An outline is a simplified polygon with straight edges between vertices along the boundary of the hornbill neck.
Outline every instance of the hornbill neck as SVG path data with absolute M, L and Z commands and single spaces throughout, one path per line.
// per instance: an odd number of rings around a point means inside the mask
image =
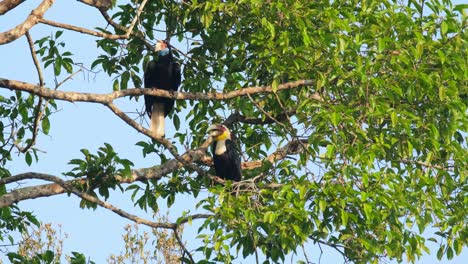
M 227 149 L 226 146 L 226 139 L 222 140 L 220 140 L 215 142 L 216 145 L 215 150 L 215 154 L 217 155 L 221 155 L 225 153 Z

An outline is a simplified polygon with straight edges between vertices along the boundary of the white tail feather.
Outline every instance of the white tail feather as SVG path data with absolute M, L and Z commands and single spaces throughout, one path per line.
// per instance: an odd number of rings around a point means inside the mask
M 165 135 L 165 123 L 164 108 L 164 104 L 162 103 L 155 103 L 152 108 L 151 121 L 151 130 L 153 134 L 157 137 L 164 137 Z

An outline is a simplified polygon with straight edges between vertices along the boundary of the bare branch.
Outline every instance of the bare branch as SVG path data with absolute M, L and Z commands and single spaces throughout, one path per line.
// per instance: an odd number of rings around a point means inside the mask
M 6 79 L 0 77 L 0 86 L 12 90 L 18 90 L 41 96 L 47 98 L 73 102 L 89 102 L 107 104 L 118 98 L 127 96 L 146 95 L 150 95 L 157 96 L 179 100 L 225 100 L 232 99 L 237 97 L 261 93 L 274 93 L 272 86 L 256 86 L 244 88 L 225 93 L 216 92 L 210 93 L 172 92 L 160 89 L 138 88 L 116 91 L 106 94 L 84 93 L 74 92 L 56 91 L 36 85 L 19 81 Z M 312 80 L 299 80 L 297 81 L 289 82 L 279 85 L 276 92 L 284 90 L 293 89 L 304 86 L 312 86 L 316 82 Z
M 129 117 L 113 104 L 107 104 L 108 108 L 128 124 L 135 128 L 138 131 L 161 143 L 167 148 L 177 161 L 181 162 L 186 168 L 195 171 L 202 176 L 208 176 L 203 170 L 199 168 L 195 165 L 187 161 L 180 156 L 177 152 L 177 150 L 169 140 L 155 136 L 151 131 L 145 128 Z M 212 178 L 214 177 L 209 177 Z
M 100 206 L 113 212 L 118 215 L 133 221 L 139 224 L 143 224 L 155 228 L 164 228 L 171 229 L 175 230 L 178 226 L 194 219 L 208 218 L 212 215 L 201 214 L 186 216 L 181 219 L 176 223 L 169 223 L 153 222 L 129 213 L 107 202 L 101 200 L 96 197 L 84 192 L 79 191 L 78 189 L 74 187 L 72 183 L 63 180 L 58 177 L 52 175 L 36 173 L 29 173 L 29 177 L 39 179 L 50 181 L 55 183 L 61 186 L 61 187 L 85 200 L 90 202 L 95 203 Z
M 14 28 L 10 30 L 0 33 L 0 45 L 9 43 L 17 39 L 26 33 L 30 29 L 39 22 L 43 15 L 50 7 L 54 2 L 56 0 L 45 0 L 35 9 L 34 9 L 24 22 L 18 25 Z
M 129 32 L 129 30 L 112 20 L 112 19 L 105 10 L 101 9 L 99 9 L 104 19 L 115 29 L 120 30 L 125 32 Z M 147 41 L 144 36 L 143 33 L 139 32 L 133 32 L 130 34 L 140 39 L 149 50 L 154 50 L 154 45 Z
M 128 39 L 131 34 L 134 27 L 147 1 L 148 0 L 143 0 L 131 25 L 126 31 L 127 33 L 122 35 L 116 34 L 110 34 L 84 28 L 73 25 L 58 22 L 49 20 L 42 18 L 38 21 L 41 23 L 55 27 L 61 28 L 74 31 L 81 33 L 103 38 L 115 40 L 120 39 Z M 98 1 L 91 1 L 94 2 L 100 2 Z
M 112 5 L 112 1 L 110 0 L 78 0 L 78 1 L 91 6 L 101 9 L 105 10 L 109 9 Z
M 26 200 L 62 194 L 68 191 L 58 184 L 47 184 L 35 186 L 20 188 L 0 196 L 0 208 L 8 206 L 14 203 Z M 123 177 L 115 174 L 115 178 L 121 183 L 132 183 L 138 181 L 144 181 L 150 179 L 160 179 L 164 176 L 173 172 L 182 167 L 182 163 L 175 159 L 171 159 L 160 165 L 148 168 L 144 168 L 132 170 L 131 177 Z M 266 158 L 262 160 L 247 162 L 242 162 L 242 169 L 250 170 L 260 167 L 265 162 L 274 162 L 278 160 L 286 158 L 287 155 L 293 155 L 302 151 L 299 143 L 295 140 L 278 149 Z M 205 148 L 190 150 L 179 157 L 188 163 L 201 162 L 212 167 L 212 159 L 206 155 L 206 145 Z M 5 178 L 0 179 L 0 186 L 6 184 L 16 182 L 27 179 L 34 179 L 43 174 L 37 173 L 33 174 L 29 172 Z M 73 181 L 85 181 L 82 179 L 76 179 L 74 180 L 66 181 L 69 185 Z M 266 187 L 276 188 L 276 186 L 271 185 Z M 222 179 L 219 183 L 223 183 Z
M 41 69 L 39 61 L 36 55 L 36 53 L 34 49 L 34 43 L 32 38 L 28 31 L 24 33 L 26 35 L 30 50 L 31 55 L 35 66 L 38 74 L 39 84 L 41 87 L 45 85 L 44 80 L 42 69 Z
M 174 236 L 176 239 L 180 247 L 181 247 L 185 254 L 187 254 L 190 259 L 192 263 L 196 263 L 195 262 L 191 254 L 186 248 L 182 240 L 181 239 L 179 234 L 177 228 L 174 228 L 173 231 Z
M 34 111 L 35 115 L 35 119 L 33 125 L 32 137 L 30 142 L 24 147 L 19 147 L 18 145 L 18 150 L 23 153 L 27 152 L 35 143 L 37 136 L 39 128 L 39 122 L 41 121 L 43 113 L 41 110 L 43 102 L 43 98 L 39 96 L 39 99 L 37 103 L 37 105 Z M 44 80 L 43 73 L 40 66 L 39 61 L 35 53 L 33 40 L 28 31 L 24 34 L 26 35 L 30 50 L 31 55 L 37 71 L 39 80 L 39 85 L 42 86 L 44 85 Z
M 5 0 L 0 2 L 0 15 L 4 15 L 4 14 L 18 6 L 20 4 L 24 2 L 24 0 Z
M 55 27 L 61 28 L 74 31 L 81 33 L 103 38 L 116 40 L 117 39 L 126 39 L 127 37 L 126 35 L 110 34 L 105 33 L 84 28 L 73 25 L 62 23 L 41 18 L 39 21 L 40 23 Z

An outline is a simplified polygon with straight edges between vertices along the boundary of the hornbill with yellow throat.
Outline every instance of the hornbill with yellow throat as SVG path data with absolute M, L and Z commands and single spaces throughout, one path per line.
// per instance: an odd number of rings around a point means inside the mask
M 181 82 L 181 74 L 180 65 L 173 59 L 171 47 L 166 41 L 158 41 L 154 50 L 157 52 L 157 60 L 150 61 L 147 65 L 144 72 L 144 82 L 145 88 L 154 88 L 163 89 L 169 91 L 177 91 L 178 88 Z M 145 95 L 145 108 L 147 113 L 151 120 L 150 125 L 152 133 L 158 137 L 165 137 L 165 118 L 174 106 L 174 99 L 156 96 Z
M 213 159 L 216 175 L 217 176 L 226 180 L 241 181 L 241 162 L 240 155 L 235 144 L 233 140 L 233 136 L 229 130 L 226 126 L 216 124 L 211 126 L 207 129 L 209 134 L 213 139 L 212 147 Z

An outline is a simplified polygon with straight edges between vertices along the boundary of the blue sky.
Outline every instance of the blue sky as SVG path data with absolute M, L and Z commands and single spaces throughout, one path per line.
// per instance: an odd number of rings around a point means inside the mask
M 58 102 L 59 111 L 51 117 L 51 128 L 49 136 L 40 135 L 36 146 L 47 153 L 40 154 L 40 160 L 29 168 L 22 157 L 14 156 L 14 161 L 8 164 L 7 168 L 14 174 L 30 171 L 49 173 L 58 176 L 72 168 L 66 164 L 69 160 L 81 157 L 80 149 L 85 148 L 93 152 L 105 142 L 110 143 L 121 157 L 131 159 L 135 164 L 135 168 L 149 167 L 159 163 L 155 156 L 142 157 L 140 147 L 134 145 L 136 142 L 147 139 L 125 123 L 102 105 L 81 103 Z M 19 204 L 22 209 L 33 211 L 41 221 L 61 224 L 63 231 L 69 235 L 64 244 L 64 252 L 80 251 L 98 263 L 104 263 L 111 253 L 118 254 L 124 246 L 121 236 L 124 226 L 131 222 L 103 209 L 91 210 L 83 210 L 79 208 L 79 198 L 62 195 L 25 201 Z M 25 36 L 14 42 L 0 47 L 0 77 L 34 83 L 38 83 L 37 74 L 30 56 Z M 95 9 L 74 1 L 56 1 L 44 18 L 92 29 L 97 26 L 106 26 L 105 22 Z M 84 62 L 88 67 L 99 54 L 93 37 L 72 32 L 65 32 L 62 37 L 66 42 L 66 49 L 75 54 L 75 62 Z M 102 72 L 98 74 L 78 74 L 72 81 L 65 84 L 61 89 L 71 91 L 105 93 L 112 90 L 112 79 Z M 7 30 L 21 22 L 40 1 L 27 1 L 0 18 L 0 32 Z M 134 214 L 147 217 L 145 213 L 133 207 L 128 195 L 115 192 L 108 201 Z M 468 258 L 468 249 L 449 262 L 445 259 L 440 262 L 435 258 L 436 248 L 429 245 L 433 254 L 421 258 L 417 263 L 465 263 Z M 171 215 L 175 217 L 183 210 L 193 210 L 194 206 L 186 196 L 180 196 L 171 210 L 177 212 Z M 118 106 L 125 111 L 134 111 L 142 108 L 143 100 L 137 101 L 124 98 L 118 101 Z M 58 29 L 43 25 L 38 25 L 31 30 L 32 37 L 36 40 L 56 31 Z M 188 243 L 189 250 L 197 248 L 201 242 L 193 242 L 196 228 L 186 225 L 184 238 Z M 342 257 L 326 248 L 321 263 L 331 263 L 342 262 Z M 50 69 L 46 69 L 46 82 L 52 85 L 53 81 Z M 318 248 L 311 247 L 313 258 L 318 255 Z M 169 125 L 167 135 L 173 135 L 173 127 Z M 0 90 L 0 94 L 5 95 L 10 91 Z M 28 184 L 39 183 L 30 180 Z M 5 256 L 0 256 L 0 260 L 5 260 Z M 243 263 L 250 263 L 249 259 Z

